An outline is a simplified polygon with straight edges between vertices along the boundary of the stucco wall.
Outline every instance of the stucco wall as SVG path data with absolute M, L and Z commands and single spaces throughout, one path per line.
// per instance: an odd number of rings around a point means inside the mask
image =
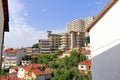
M 120 10 L 119 12 L 120 8 L 120 1 L 118 0 L 118 1 L 107 13 L 90 31 L 90 41 L 91 45 L 90 50 L 91 48 L 92 65 L 92 72 L 93 80 L 120 80 L 120 68 L 119 70 L 120 66 L 120 61 L 119 63 L 120 57 Z

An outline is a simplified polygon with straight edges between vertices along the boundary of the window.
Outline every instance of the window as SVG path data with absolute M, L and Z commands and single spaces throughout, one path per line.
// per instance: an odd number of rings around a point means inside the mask
M 89 66 L 89 69 L 91 69 L 91 66 Z
M 81 68 L 84 68 L 84 66 L 81 66 Z

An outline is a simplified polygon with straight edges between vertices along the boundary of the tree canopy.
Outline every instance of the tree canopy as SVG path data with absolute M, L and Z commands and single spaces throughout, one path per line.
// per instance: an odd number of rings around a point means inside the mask
M 32 45 L 32 48 L 38 48 L 38 45 L 40 44 L 36 43 Z

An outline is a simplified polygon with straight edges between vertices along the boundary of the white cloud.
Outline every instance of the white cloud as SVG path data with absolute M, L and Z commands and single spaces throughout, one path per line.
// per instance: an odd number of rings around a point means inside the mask
M 31 26 L 27 23 L 26 22 L 24 17 L 28 15 L 28 13 L 25 8 L 24 4 L 21 2 L 19 1 L 21 0 L 8 0 L 9 2 L 9 7 L 10 23 L 10 32 L 5 33 L 5 44 L 4 42 L 5 48 L 11 48 L 9 47 L 15 48 L 28 47 L 37 42 L 38 42 L 39 39 L 47 38 L 47 33 L 46 31 L 42 31 L 38 30 L 34 27 Z M 62 30 L 55 30 L 52 32 L 56 31 L 54 32 L 60 32 L 60 33 L 64 31 Z M 46 12 L 45 8 L 43 11 L 44 12 Z
M 10 22 L 10 32 L 6 33 L 5 34 L 5 48 L 11 47 L 15 48 L 19 48 L 23 46 L 24 47 L 30 46 L 35 43 L 38 42 L 39 39 L 42 38 L 46 38 L 47 36 L 46 37 L 46 32 L 44 31 L 40 31 L 36 29 L 35 28 L 28 25 L 25 21 L 24 15 L 28 15 L 28 14 L 25 10 L 24 5 L 20 2 L 18 1 L 20 0 L 9 0 L 9 6 Z M 23 14 L 21 13 L 24 12 Z

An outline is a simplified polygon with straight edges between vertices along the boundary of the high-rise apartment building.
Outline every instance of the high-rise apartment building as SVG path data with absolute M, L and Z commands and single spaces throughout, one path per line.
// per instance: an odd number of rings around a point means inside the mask
M 51 48 L 50 41 L 46 39 L 40 39 L 39 42 L 39 47 L 40 53 L 51 53 Z
M 91 17 L 85 18 L 85 29 L 93 22 L 94 18 L 94 16 L 89 16 Z
M 78 48 L 84 46 L 84 44 L 83 40 L 85 36 L 88 36 L 88 33 L 85 33 L 85 30 L 90 23 L 94 20 L 94 17 L 92 16 L 90 17 L 89 17 L 84 20 L 80 19 L 76 19 L 66 24 L 67 29 L 67 33 L 57 34 L 53 34 L 52 31 L 47 31 L 48 33 L 48 39 L 46 40 L 39 40 L 39 47 L 41 51 L 39 52 L 43 53 L 41 52 L 45 52 L 43 48 L 44 46 L 47 50 L 45 51 L 50 52 L 54 52 L 54 51 L 59 49 L 64 51 L 65 50 L 69 50 L 74 48 Z M 45 42 L 46 42 L 46 44 L 42 44 Z M 47 45 L 47 49 L 46 47 Z M 49 45 L 49 49 L 48 47 Z
M 56 52 L 54 51 L 59 49 L 65 51 L 66 50 L 70 50 L 71 49 L 80 47 L 84 45 L 83 43 L 83 39 L 85 35 L 85 33 L 83 32 L 79 32 L 71 31 L 70 33 L 56 34 L 52 34 L 52 33 L 50 30 L 48 33 L 48 40 L 44 40 L 40 39 L 39 41 L 39 45 L 40 51 L 41 53 L 54 52 Z
M 85 30 L 86 30 L 89 25 L 93 22 L 94 18 L 94 16 L 89 16 L 91 17 L 85 18 Z M 85 32 L 85 36 L 89 36 L 90 35 L 86 32 Z
M 85 27 L 84 22 L 84 20 L 78 19 L 76 19 L 72 21 L 68 23 L 67 23 L 66 27 L 67 25 L 67 33 L 70 33 L 71 31 L 80 32 L 84 31 L 84 25 Z

